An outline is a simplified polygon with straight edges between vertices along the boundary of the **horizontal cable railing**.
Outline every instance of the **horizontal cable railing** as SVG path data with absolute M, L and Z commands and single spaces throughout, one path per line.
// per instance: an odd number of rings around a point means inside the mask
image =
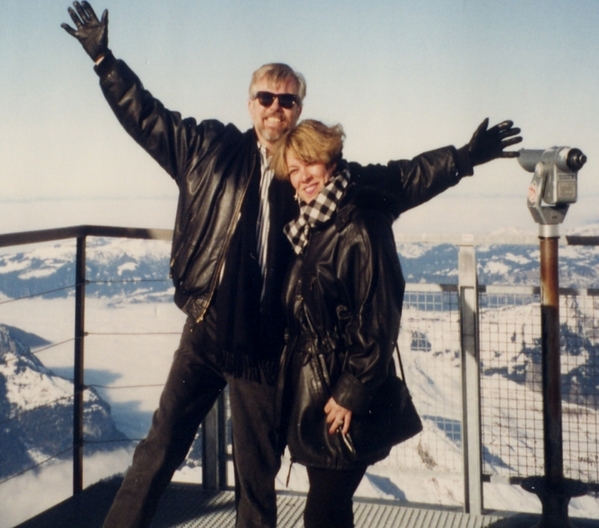
M 82 239 L 91 236 L 169 240 L 173 233 L 169 230 L 157 230 L 85 226 L 48 230 L 26 233 L 14 233 L 0 236 L 0 247 L 42 243 L 71 238 Z M 28 300 L 50 296 L 73 294 L 78 288 L 88 288 L 101 287 L 108 283 L 124 285 L 133 282 L 143 285 L 161 282 L 170 284 L 169 278 L 159 279 L 124 280 L 118 279 L 109 281 L 99 280 L 85 280 L 78 282 L 74 276 L 66 285 L 54 288 L 35 290 L 29 294 L 0 299 L 0 307 Z M 75 450 L 82 452 L 84 447 L 113 442 L 136 442 L 140 438 L 131 438 L 97 442 L 82 434 L 79 440 L 68 448 L 54 451 L 50 448 L 45 456 L 37 454 L 34 463 L 19 471 L 8 475 L 4 472 L 4 479 L 0 479 L 0 484 L 31 471 L 38 471 L 40 467 L 57 459 L 61 460 L 70 454 L 76 457 Z M 11 421 L 23 421 L 28 414 L 38 415 L 45 410 L 67 403 L 72 408 L 77 400 L 83 400 L 83 394 L 94 388 L 93 384 L 86 385 L 80 382 L 71 395 L 40 403 L 16 415 L 9 415 Z M 83 343 L 84 339 L 94 335 L 87 332 L 40 347 L 35 348 L 33 352 L 7 357 L 6 364 L 16 364 L 28 357 L 36 357 L 49 350 L 70 343 Z M 160 387 L 160 384 L 139 384 L 137 388 Z M 98 332 L 98 335 L 118 335 L 116 332 Z M 165 332 L 144 332 L 154 335 L 164 334 Z M 127 332 L 128 335 L 139 335 L 139 332 Z M 179 332 L 166 332 L 169 334 L 179 334 Z M 75 250 L 72 257 L 75 258 Z
M 34 357 L 38 357 L 42 353 L 65 344 L 74 342 L 76 338 L 69 338 L 59 342 L 50 344 L 50 345 L 38 349 L 34 352 L 32 352 L 22 357 L 27 357 L 27 355 Z M 10 363 L 18 360 L 18 356 L 13 358 L 8 358 L 5 363 Z
M 44 291 L 35 293 L 28 295 L 6 300 L 0 301 L 0 305 L 2 305 L 11 303 L 26 299 L 29 299 L 63 291 L 70 290 L 74 290 L 77 285 L 73 285 L 71 286 L 67 286 Z
M 41 467 L 59 458 L 63 455 L 70 454 L 72 451 L 72 446 L 47 458 L 46 459 L 9 476 L 1 480 L 0 481 L 0 486 L 16 478 L 26 474 L 37 470 Z

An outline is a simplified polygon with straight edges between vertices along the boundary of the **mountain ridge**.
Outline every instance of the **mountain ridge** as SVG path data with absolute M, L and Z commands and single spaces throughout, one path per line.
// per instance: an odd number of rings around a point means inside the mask
M 169 275 L 170 243 L 166 241 L 89 237 L 86 251 L 86 295 L 103 298 L 113 298 L 115 302 L 171 302 L 174 289 Z M 45 298 L 74 296 L 75 278 L 75 241 L 67 240 L 17 253 L 0 255 L 0 300 L 37 296 Z M 476 246 L 476 254 L 479 284 L 525 285 L 534 286 L 539 285 L 540 252 L 538 246 L 511 244 Z M 397 249 L 406 281 L 412 283 L 430 283 L 458 284 L 458 246 L 450 244 L 398 243 Z M 566 246 L 559 249 L 559 279 L 561 288 L 599 288 L 599 250 L 592 246 Z M 593 235 L 599 233 L 599 225 L 582 228 L 573 234 Z
M 73 432 L 73 403 L 74 387 L 72 381 L 58 376 L 44 366 L 37 356 L 31 353 L 30 344 L 38 346 L 46 341 L 42 338 L 19 329 L 0 324 L 0 423 L 3 435 L 3 453 L 0 459 L 0 479 L 14 474 L 52 458 L 62 459 L 71 456 Z M 119 442 L 127 439 L 115 426 L 110 416 L 110 405 L 99 396 L 95 389 L 89 387 L 84 396 L 83 424 L 86 453 L 109 450 Z

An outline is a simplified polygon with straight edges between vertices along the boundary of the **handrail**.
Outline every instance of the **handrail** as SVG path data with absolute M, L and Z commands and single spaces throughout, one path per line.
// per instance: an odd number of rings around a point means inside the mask
M 172 240 L 173 230 L 169 229 L 139 228 L 132 228 L 108 226 L 84 225 L 61 228 L 11 233 L 5 234 L 0 234 L 0 247 L 7 247 L 11 246 L 53 241 L 71 238 L 78 238 L 87 236 L 146 239 L 163 240 Z
M 599 236 L 582 236 L 566 235 L 566 240 L 568 245 L 582 245 L 595 246 L 599 245 Z
M 439 244 L 448 244 L 458 246 L 465 243 L 469 245 L 477 246 L 484 245 L 539 245 L 539 237 L 537 233 L 520 232 L 518 233 L 499 233 L 483 234 L 425 234 L 395 233 L 395 239 L 397 244 L 408 243 Z M 566 235 L 560 238 L 560 245 L 574 245 L 595 246 L 599 245 L 599 236 Z
M 136 228 L 90 225 L 81 225 L 61 228 L 0 234 L 0 247 L 4 247 L 51 241 L 84 236 L 99 236 L 164 240 L 171 240 L 174 231 L 170 229 L 148 228 Z M 533 245 L 538 244 L 538 234 L 522 232 L 524 233 L 501 233 L 485 235 L 411 234 L 400 233 L 395 235 L 396 243 L 421 243 L 436 244 L 445 243 L 455 245 L 459 245 L 468 239 L 472 245 L 504 244 L 527 245 Z M 585 245 L 594 246 L 599 245 L 599 236 L 566 235 L 564 238 L 567 245 Z

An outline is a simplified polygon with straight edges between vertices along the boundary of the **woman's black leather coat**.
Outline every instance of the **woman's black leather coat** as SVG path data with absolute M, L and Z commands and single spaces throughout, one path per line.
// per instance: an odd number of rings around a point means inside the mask
M 391 219 L 377 210 L 360 206 L 355 196 L 355 187 L 350 186 L 335 217 L 327 225 L 311 233 L 308 245 L 292 264 L 287 279 L 284 298 L 289 324 L 280 378 L 282 445 L 286 438 L 293 460 L 306 465 L 341 469 L 349 467 L 355 462 L 345 447 L 340 434 L 329 435 L 323 408 L 330 397 L 356 415 L 367 413 L 374 393 L 388 375 L 394 375 L 393 352 L 398 335 L 404 287 L 404 282 L 391 228 Z M 361 462 L 372 463 L 387 456 L 387 452 L 369 453 Z

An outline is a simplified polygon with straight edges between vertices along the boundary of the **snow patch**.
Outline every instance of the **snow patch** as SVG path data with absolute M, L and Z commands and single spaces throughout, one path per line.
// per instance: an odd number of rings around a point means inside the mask
M 138 264 L 134 262 L 128 262 L 118 267 L 117 270 L 118 275 L 121 276 L 124 271 L 134 271 L 138 268 Z
M 498 275 L 504 274 L 508 273 L 510 269 L 508 265 L 502 262 L 494 261 L 488 261 L 483 268 L 486 273 Z
M 504 259 L 508 261 L 523 265 L 523 264 L 527 264 L 531 262 L 532 261 L 528 258 L 524 256 L 520 255 L 514 255 L 513 253 L 509 252 L 505 254 Z
M 35 279 L 43 278 L 48 277 L 55 273 L 56 273 L 57 269 L 53 268 L 44 268 L 42 269 L 32 270 L 26 273 L 20 274 L 18 278 L 22 280 Z
M 0 263 L 0 274 L 4 274 L 11 273 L 25 269 L 27 269 L 30 265 L 30 260 L 21 260 L 21 261 L 9 259 L 4 259 L 4 261 Z

